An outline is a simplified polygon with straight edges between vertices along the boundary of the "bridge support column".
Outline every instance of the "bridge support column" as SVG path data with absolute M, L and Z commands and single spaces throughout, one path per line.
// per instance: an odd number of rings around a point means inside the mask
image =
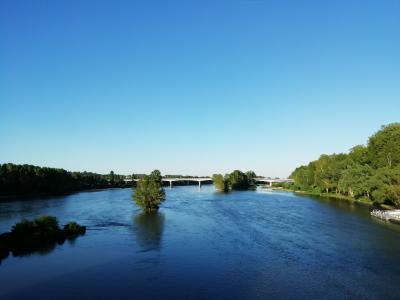
M 170 185 L 170 189 L 172 189 L 172 180 L 169 181 Z
M 201 189 L 201 181 L 198 182 L 199 186 L 199 189 Z

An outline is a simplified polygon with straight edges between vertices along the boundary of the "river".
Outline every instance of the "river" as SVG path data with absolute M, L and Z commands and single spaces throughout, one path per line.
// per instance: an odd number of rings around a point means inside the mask
M 368 208 L 344 202 L 299 196 L 286 192 L 260 190 L 217 194 L 212 186 L 204 185 L 201 190 L 194 186 L 185 186 L 166 189 L 167 199 L 156 215 L 143 215 L 131 199 L 132 189 L 112 189 L 52 197 L 43 197 L 0 202 L 0 232 L 9 231 L 13 224 L 23 218 L 31 218 L 41 215 L 55 215 L 62 224 L 72 220 L 88 227 L 87 233 L 74 241 L 26 256 L 5 258 L 0 265 L 0 299 L 253 299 L 395 299 L 400 297 L 400 226 L 384 224 L 370 217 Z

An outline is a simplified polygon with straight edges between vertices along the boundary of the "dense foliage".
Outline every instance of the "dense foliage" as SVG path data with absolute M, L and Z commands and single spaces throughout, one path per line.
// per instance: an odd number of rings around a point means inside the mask
M 136 204 L 142 208 L 144 212 L 150 212 L 158 210 L 159 206 L 165 199 L 165 192 L 162 186 L 162 177 L 160 171 L 155 170 L 149 175 L 145 176 L 139 180 L 132 196 Z
M 229 181 L 227 175 L 224 176 L 220 174 L 214 174 L 212 177 L 213 182 L 217 190 L 224 192 L 228 192 L 230 188 L 229 185 Z
M 214 174 L 212 178 L 216 189 L 223 192 L 227 192 L 231 190 L 247 190 L 255 187 L 254 178 L 256 178 L 256 174 L 252 171 L 247 171 L 249 172 L 244 173 L 239 170 L 236 170 L 231 173 L 224 176 L 220 174 Z
M 124 176 L 115 174 L 112 170 L 109 175 L 104 175 L 87 172 L 69 172 L 63 169 L 33 166 L 34 165 L 18 165 L 10 163 L 0 164 L 0 196 L 35 194 L 39 194 L 43 193 L 50 194 L 63 193 L 78 190 L 112 187 L 119 187 L 125 185 Z
M 23 220 L 12 227 L 11 232 L 0 234 L 0 261 L 8 256 L 10 251 L 15 256 L 22 256 L 37 252 L 41 253 L 51 251 L 58 244 L 62 244 L 67 239 L 72 241 L 80 235 L 86 234 L 86 227 L 80 225 L 75 222 L 71 222 L 67 224 L 61 229 L 56 218 L 51 216 L 42 216 L 32 220 Z
M 295 182 L 294 184 L 286 184 L 286 187 L 293 189 L 319 193 L 332 193 L 353 198 L 367 202 L 372 202 L 377 205 L 387 204 L 400 207 L 400 123 L 393 123 L 383 127 L 379 131 L 369 138 L 367 146 L 359 145 L 352 148 L 348 154 L 321 155 L 319 159 L 310 163 L 306 166 L 299 166 L 291 175 Z

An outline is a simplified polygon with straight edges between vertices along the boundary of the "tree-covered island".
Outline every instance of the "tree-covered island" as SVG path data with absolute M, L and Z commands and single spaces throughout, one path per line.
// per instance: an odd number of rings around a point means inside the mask
M 217 190 L 223 192 L 228 192 L 232 190 L 247 190 L 255 188 L 255 183 L 254 178 L 256 178 L 256 174 L 252 171 L 249 171 L 245 173 L 239 170 L 234 170 L 233 172 L 224 175 L 220 174 L 215 174 L 212 176 L 213 182 Z

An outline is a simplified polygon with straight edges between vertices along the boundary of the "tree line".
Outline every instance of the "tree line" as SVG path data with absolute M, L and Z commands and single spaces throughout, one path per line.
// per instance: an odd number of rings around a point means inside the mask
M 328 155 L 321 155 L 318 160 L 313 161 L 306 165 L 296 168 L 289 177 L 295 180 L 293 184 L 282 184 L 286 188 L 314 193 L 331 194 L 348 197 L 379 206 L 383 204 L 400 207 L 400 123 L 393 123 L 382 127 L 381 129 L 369 138 L 366 146 L 362 145 L 358 145 L 352 148 L 348 154 L 343 153 Z
M 123 187 L 127 185 L 124 180 L 124 176 L 116 174 L 112 171 L 108 174 L 104 175 L 90 172 L 70 172 L 63 169 L 36 166 L 27 164 L 19 165 L 10 163 L 0 164 L 0 196 L 26 195 L 43 194 L 55 194 L 90 189 L 116 187 Z

